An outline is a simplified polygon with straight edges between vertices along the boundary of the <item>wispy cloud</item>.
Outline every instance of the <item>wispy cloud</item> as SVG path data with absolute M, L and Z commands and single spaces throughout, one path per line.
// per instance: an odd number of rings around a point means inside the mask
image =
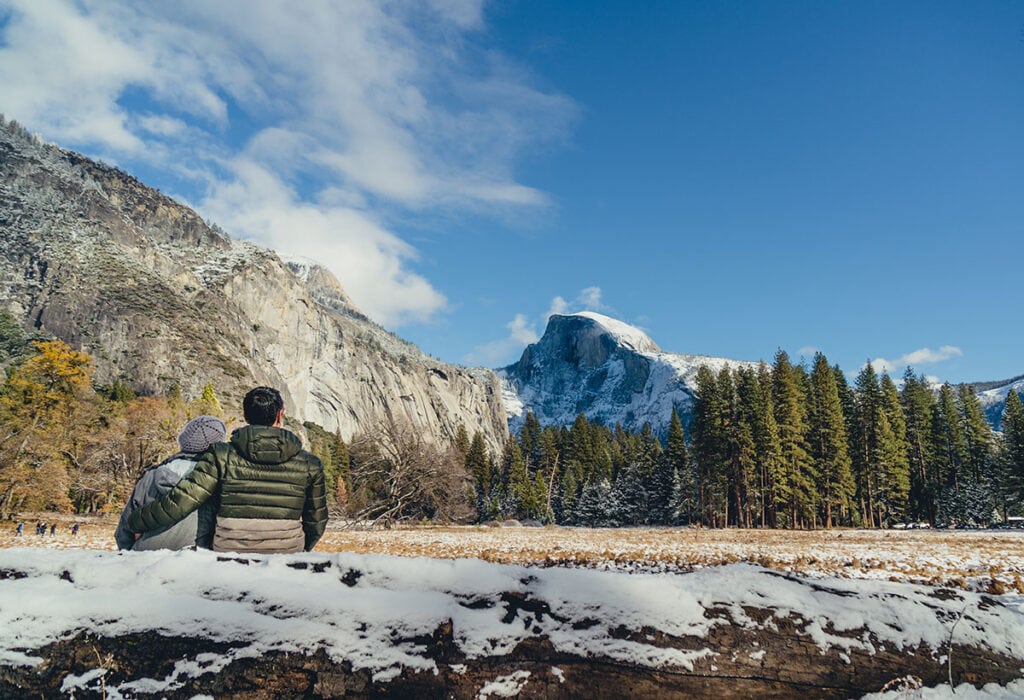
M 385 325 L 425 319 L 445 307 L 445 299 L 425 278 L 410 271 L 417 255 L 387 223 L 409 210 L 537 207 L 546 203 L 546 194 L 515 180 L 514 165 L 525 149 L 562 139 L 577 110 L 570 99 L 534 88 L 524 70 L 479 43 L 484 34 L 482 0 L 380 3 L 364 0 L 341 3 L 286 3 L 245 0 L 157 3 L 0 0 L 0 75 L 5 113 L 53 140 L 117 162 L 145 161 L 181 176 L 183 191 L 198 187 L 194 205 L 233 234 L 254 239 L 286 253 L 313 256 L 335 271 L 358 306 Z
M 551 300 L 548 310 L 544 315 L 544 322 L 553 315 L 558 315 L 583 311 L 612 312 L 611 308 L 603 303 L 601 287 L 591 286 L 581 290 L 574 299 L 568 301 L 561 296 L 556 296 Z
M 513 320 L 506 324 L 509 334 L 504 338 L 480 346 L 476 348 L 463 359 L 469 364 L 496 367 L 511 362 L 518 353 L 529 344 L 537 342 L 539 338 L 534 328 L 528 321 L 524 314 L 517 314 Z
M 886 373 L 901 372 L 906 366 L 915 367 L 940 363 L 954 358 L 963 356 L 962 350 L 958 347 L 950 345 L 945 345 L 936 350 L 924 348 L 913 351 L 893 359 L 878 358 L 869 362 L 878 373 Z
M 819 353 L 819 348 L 812 346 L 803 346 L 796 351 L 799 356 L 809 357 L 814 356 L 818 351 Z

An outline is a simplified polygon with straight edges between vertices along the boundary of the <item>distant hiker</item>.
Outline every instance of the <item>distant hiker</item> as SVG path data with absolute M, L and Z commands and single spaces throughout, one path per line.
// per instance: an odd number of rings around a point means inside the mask
M 213 544 L 214 551 L 262 553 L 285 553 L 311 550 L 323 534 L 327 521 L 325 477 L 320 460 L 302 448 L 301 439 L 283 427 L 284 402 L 278 390 L 259 386 L 245 395 L 242 412 L 248 425 L 234 431 L 228 444 L 215 444 L 201 456 L 195 470 L 162 499 L 134 512 L 128 520 L 127 528 L 134 533 L 177 523 L 209 499 L 218 501 L 216 529 Z
M 208 549 L 212 547 L 213 533 L 215 522 L 215 505 L 212 501 L 175 524 L 149 531 L 137 539 L 127 525 L 129 517 L 140 508 L 158 500 L 169 492 L 185 477 L 193 471 L 200 456 L 211 444 L 225 441 L 227 428 L 220 419 L 213 416 L 204 415 L 196 418 L 185 425 L 178 437 L 178 443 L 181 451 L 163 462 L 148 468 L 139 479 L 121 515 L 114 537 L 120 549 L 145 550 L 168 549 L 179 549 L 196 546 Z M 72 531 L 77 534 L 77 522 Z
M 77 536 L 79 529 L 79 523 L 75 522 L 77 523 L 74 523 L 71 529 L 71 533 L 73 536 Z
M 16 536 L 19 537 L 23 536 L 23 529 L 24 525 L 21 521 L 17 524 L 16 531 Z
M 46 526 L 45 524 L 38 522 L 36 524 L 36 534 L 40 536 L 45 536 Z
M 55 524 L 51 524 L 50 530 L 50 534 L 51 536 L 55 535 L 57 527 L 58 526 L 54 523 Z

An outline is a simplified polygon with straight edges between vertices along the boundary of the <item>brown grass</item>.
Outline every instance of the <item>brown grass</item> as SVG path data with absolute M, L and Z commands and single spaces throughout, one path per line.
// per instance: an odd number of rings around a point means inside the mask
M 628 571 L 676 572 L 736 562 L 751 562 L 776 570 L 804 574 L 901 581 L 974 589 L 996 594 L 1024 592 L 1024 531 L 862 530 L 823 530 L 813 531 L 664 528 L 606 529 L 457 526 L 453 527 L 405 527 L 388 530 L 347 530 L 333 522 L 315 551 L 383 554 L 407 557 L 478 558 L 495 563 L 549 566 L 577 566 Z M 24 517 L 26 533 L 21 539 L 13 536 L 16 522 L 6 521 L 0 531 L 0 547 L 114 549 L 113 534 L 117 517 L 107 516 L 78 520 L 83 525 L 77 539 L 69 534 L 74 517 L 42 514 Z M 58 522 L 57 536 L 38 537 L 34 533 L 35 521 Z

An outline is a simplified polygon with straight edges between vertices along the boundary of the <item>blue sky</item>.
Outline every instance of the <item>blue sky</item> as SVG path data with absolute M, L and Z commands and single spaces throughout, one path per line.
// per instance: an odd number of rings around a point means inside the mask
M 0 111 L 54 142 L 122 166 L 147 183 L 186 201 L 230 233 L 329 265 L 362 310 L 437 358 L 496 367 L 511 362 L 542 333 L 548 313 L 590 309 L 639 325 L 665 350 L 769 361 L 780 346 L 796 356 L 820 350 L 851 373 L 869 359 L 899 375 L 906 364 L 950 382 L 1000 379 L 1024 373 L 1021 266 L 1024 255 L 1024 4 L 1012 2 L 478 2 L 474 1 L 137 3 L 0 0 Z

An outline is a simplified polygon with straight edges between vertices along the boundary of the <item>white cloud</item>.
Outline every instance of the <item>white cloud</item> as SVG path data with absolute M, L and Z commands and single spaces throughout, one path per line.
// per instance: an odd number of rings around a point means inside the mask
M 506 324 L 509 334 L 505 338 L 485 344 L 476 348 L 470 353 L 465 356 L 464 361 L 469 364 L 495 367 L 511 362 L 518 353 L 529 344 L 537 342 L 539 338 L 533 326 L 528 321 L 524 314 L 517 314 L 513 320 Z
M 482 0 L 438 0 L 381 4 L 370 0 L 349 0 L 343 3 L 284 3 L 259 0 L 185 0 L 169 4 L 116 1 L 0 0 L 7 12 L 0 30 L 0 74 L 4 112 L 49 139 L 126 165 L 142 159 L 185 177 L 202 177 L 210 189 L 198 202 L 203 214 L 229 230 L 280 247 L 281 253 L 311 255 L 333 269 L 359 307 L 386 325 L 426 319 L 444 307 L 444 299 L 425 278 L 409 271 L 417 256 L 387 225 L 409 209 L 492 209 L 544 206 L 546 195 L 514 179 L 514 165 L 524 151 L 563 137 L 576 111 L 566 97 L 537 90 L 522 69 L 479 43 L 485 39 Z M 244 203 L 252 212 L 231 209 Z
M 561 296 L 556 296 L 551 300 L 548 310 L 544 316 L 545 321 L 553 315 L 560 315 L 582 311 L 613 312 L 611 308 L 602 302 L 602 288 L 595 286 L 583 288 L 572 301 L 567 301 Z
M 243 232 L 247 238 L 294 256 L 301 256 L 320 261 L 332 261 L 330 267 L 363 311 L 383 324 L 396 326 L 411 320 L 427 318 L 447 305 L 444 296 L 435 290 L 426 279 L 406 269 L 403 262 L 416 259 L 416 251 L 364 213 L 342 206 L 335 207 L 303 203 L 271 173 L 256 162 L 240 159 L 232 163 L 235 179 L 214 189 L 202 208 L 230 230 Z M 374 289 L 385 290 L 383 294 L 366 293 Z M 355 297 L 355 290 L 362 292 L 360 297 Z
M 549 318 L 553 315 L 561 315 L 567 313 L 569 305 L 563 297 L 559 296 L 555 296 L 551 301 L 549 308 L 545 315 L 545 318 Z
M 797 354 L 800 356 L 813 356 L 820 351 L 818 347 L 812 346 L 804 346 L 797 350 Z
M 876 358 L 870 362 L 876 372 L 883 373 L 901 372 L 907 366 L 913 367 L 944 362 L 955 357 L 963 357 L 963 352 L 958 346 L 945 345 L 936 350 L 924 348 L 907 353 L 895 359 Z

